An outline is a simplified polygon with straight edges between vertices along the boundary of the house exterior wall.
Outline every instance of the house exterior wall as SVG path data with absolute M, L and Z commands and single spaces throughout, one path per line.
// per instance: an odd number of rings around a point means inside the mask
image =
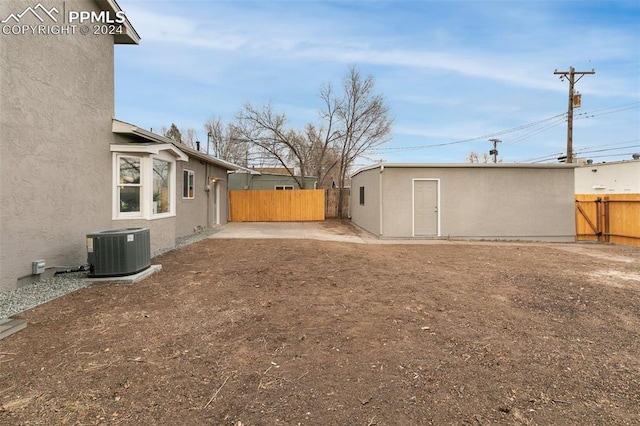
M 228 217 L 227 175 L 226 171 L 209 164 L 202 164 L 199 160 L 190 158 L 189 162 L 178 162 L 177 191 L 177 215 L 179 219 L 176 224 L 176 237 L 182 237 L 190 235 L 202 228 L 225 224 Z M 194 199 L 183 199 L 183 170 L 189 170 L 195 173 Z M 212 210 L 215 206 L 211 197 L 217 197 L 218 207 L 218 223 L 215 223 L 215 214 Z M 216 179 L 215 186 L 211 182 L 211 177 Z
M 113 221 L 113 224 L 107 229 L 138 228 L 148 228 L 150 236 L 150 249 L 152 257 L 164 251 L 175 247 L 175 241 L 177 237 L 176 232 L 176 217 L 170 217 L 168 218 L 156 219 L 152 220 L 138 219 L 121 220 Z
M 108 146 L 113 140 L 110 123 L 114 112 L 114 38 L 107 35 L 1 35 L 0 40 L 0 189 L 3 201 L 0 205 L 0 292 L 17 287 L 19 278 L 31 276 L 31 262 L 43 258 L 47 266 L 78 265 L 86 262 L 85 233 L 108 228 L 111 224 L 111 198 L 92 194 L 111 194 L 112 161 Z M 23 11 L 26 7 L 35 5 L 32 1 L 1 1 L 0 18 Z M 94 1 L 78 0 L 73 5 L 76 10 L 99 10 Z M 39 24 L 35 17 L 24 16 L 22 23 Z M 44 6 L 53 6 L 43 1 Z
M 380 218 L 381 210 L 380 186 L 381 178 L 381 173 L 379 168 L 368 170 L 358 174 L 352 178 L 349 205 L 351 219 L 354 224 L 377 236 L 381 236 Z M 364 205 L 360 205 L 360 188 L 364 186 Z
M 294 189 L 299 189 L 298 185 L 293 177 L 283 175 L 257 174 L 253 175 L 249 173 L 229 173 L 229 190 L 274 190 L 276 185 L 290 185 L 294 187 Z M 305 183 L 306 189 L 313 189 L 316 182 L 316 179 L 312 177 L 305 177 Z
M 575 241 L 575 224 L 573 190 L 573 169 L 569 167 L 530 168 L 500 165 L 501 167 L 482 166 L 474 167 L 385 167 L 382 173 L 382 237 L 399 238 L 413 237 L 413 179 L 435 179 L 439 180 L 440 204 L 440 238 L 486 239 L 512 239 L 558 241 Z M 352 202 L 357 202 L 357 190 L 366 175 L 380 173 L 378 168 L 362 172 L 353 177 L 353 191 Z M 368 216 L 354 213 L 358 210 L 352 207 L 352 216 L 355 223 L 368 230 L 370 220 L 364 225 L 357 222 Z
M 640 193 L 640 159 L 621 162 L 593 164 L 580 167 L 575 169 L 575 194 L 636 194 Z
M 213 166 L 210 170 L 210 176 L 216 178 L 216 185 L 218 186 L 217 195 L 217 201 L 219 205 L 219 224 L 222 225 L 227 223 L 229 219 L 229 212 L 228 175 L 227 171 Z M 209 226 L 216 226 L 212 222 Z

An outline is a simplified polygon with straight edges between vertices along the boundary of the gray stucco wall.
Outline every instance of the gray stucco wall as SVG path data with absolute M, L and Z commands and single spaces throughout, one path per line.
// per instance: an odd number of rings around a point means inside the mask
M 15 288 L 20 277 L 31 276 L 31 261 L 44 258 L 48 267 L 64 265 L 78 265 L 86 262 L 85 234 L 89 232 L 109 228 L 111 224 L 111 154 L 108 146 L 113 140 L 111 121 L 114 110 L 114 41 L 111 35 L 10 35 L 0 34 L 0 190 L 3 201 L 0 205 L 0 292 Z M 0 2 L 0 17 L 5 17 L 35 4 L 31 1 L 4 1 Z M 98 10 L 94 2 L 78 0 L 73 5 L 76 10 Z M 23 23 L 39 24 L 36 18 L 25 16 Z
M 380 225 L 380 168 L 366 171 L 358 174 L 352 178 L 349 205 L 351 219 L 353 223 L 373 234 L 379 237 L 381 232 Z M 364 205 L 360 205 L 360 186 L 365 188 L 365 201 Z
M 227 170 L 215 167 L 210 165 L 210 176 L 215 177 L 217 181 L 216 184 L 218 188 L 218 196 L 217 201 L 219 204 L 219 224 L 222 225 L 227 223 L 229 218 L 229 214 L 228 175 Z M 214 224 L 210 224 L 212 227 Z
M 203 228 L 216 226 L 214 209 L 215 205 L 211 197 L 218 197 L 216 201 L 220 204 L 217 208 L 218 212 L 218 224 L 223 224 L 227 222 L 227 171 L 209 164 L 202 164 L 200 160 L 191 158 L 189 162 L 179 162 L 177 180 L 178 193 L 176 194 L 177 208 L 176 236 L 181 237 L 193 234 L 197 228 Z M 182 199 L 183 170 L 192 170 L 195 174 L 194 199 Z M 216 179 L 215 185 L 209 184 L 212 177 Z
M 396 238 L 412 237 L 413 227 L 413 178 L 440 179 L 440 237 L 472 239 L 512 239 L 558 241 L 575 241 L 575 225 L 573 187 L 573 169 L 569 167 L 551 167 L 547 168 L 500 165 L 499 167 L 486 166 L 470 167 L 421 167 L 417 168 L 385 167 L 382 176 L 382 237 Z M 354 176 L 352 201 L 357 202 L 357 188 L 368 176 L 380 173 L 378 169 L 364 171 Z M 368 215 L 373 217 L 373 212 L 355 214 L 358 209 L 353 209 L 353 221 L 367 230 L 369 225 Z M 375 210 L 374 206 L 366 206 Z
M 120 220 L 114 220 L 109 229 L 134 228 L 148 228 L 150 235 L 150 243 L 151 255 L 153 256 L 161 252 L 175 247 L 175 241 L 178 236 L 176 234 L 176 217 L 171 217 L 162 219 L 146 220 L 142 219 Z

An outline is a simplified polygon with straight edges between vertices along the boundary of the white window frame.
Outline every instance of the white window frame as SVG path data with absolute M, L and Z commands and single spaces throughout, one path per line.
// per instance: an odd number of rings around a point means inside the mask
M 292 185 L 275 185 L 274 188 L 276 190 L 293 190 L 294 188 L 294 186 Z
M 123 219 L 136 218 L 140 217 L 142 214 L 143 204 L 142 200 L 144 197 L 142 188 L 144 187 L 143 159 L 139 155 L 127 154 L 120 154 L 115 157 L 114 162 L 114 173 L 113 173 L 115 182 L 114 189 L 114 211 L 118 211 L 118 216 Z M 120 160 L 123 158 L 133 158 L 139 160 L 140 172 L 140 180 L 138 184 L 121 184 L 120 179 Z M 140 188 L 140 192 L 139 211 L 127 212 L 121 212 L 120 209 L 121 202 L 120 193 L 121 188 L 126 187 L 136 187 Z
M 183 177 L 182 186 L 182 198 L 186 200 L 190 200 L 195 199 L 195 171 L 187 169 L 183 169 L 183 174 L 182 172 Z M 189 177 L 191 177 L 192 187 L 192 194 L 193 195 L 189 196 L 188 192 L 186 197 L 184 191 L 185 185 L 185 173 L 187 176 L 187 185 L 189 184 L 188 181 Z
M 113 198 L 112 207 L 112 220 L 125 220 L 136 219 L 151 220 L 167 218 L 176 216 L 176 157 L 165 151 L 160 151 L 156 153 L 124 152 L 112 152 L 113 160 L 113 182 L 112 187 Z M 140 187 L 141 189 L 140 212 L 120 212 L 119 182 L 120 176 L 119 164 L 121 157 L 131 157 L 140 159 Z M 169 199 L 170 207 L 169 212 L 153 214 L 153 159 L 165 161 L 170 164 L 169 179 Z
M 150 184 L 151 198 L 152 218 L 175 216 L 175 203 L 176 199 L 175 194 L 176 179 L 175 162 L 172 158 L 171 158 L 162 154 L 158 155 L 152 155 L 150 159 L 151 177 Z M 154 163 L 156 160 L 165 162 L 169 164 L 168 189 L 169 207 L 169 211 L 160 213 L 156 213 L 154 187 L 155 186 Z

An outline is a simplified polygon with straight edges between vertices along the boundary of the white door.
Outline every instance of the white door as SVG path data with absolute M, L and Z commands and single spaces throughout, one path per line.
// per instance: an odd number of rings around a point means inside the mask
M 413 181 L 413 194 L 414 204 L 413 208 L 414 214 L 414 236 L 438 236 L 438 180 L 419 180 L 417 179 Z

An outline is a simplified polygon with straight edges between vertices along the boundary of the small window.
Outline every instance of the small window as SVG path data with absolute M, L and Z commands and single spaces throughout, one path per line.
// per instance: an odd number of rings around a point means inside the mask
M 366 187 L 363 186 L 359 187 L 359 203 L 360 205 L 364 205 L 365 203 L 365 188 Z
M 195 197 L 194 192 L 195 172 L 188 170 L 183 170 L 183 199 L 194 199 Z
M 276 185 L 275 188 L 275 190 L 292 190 L 295 188 L 291 185 Z

